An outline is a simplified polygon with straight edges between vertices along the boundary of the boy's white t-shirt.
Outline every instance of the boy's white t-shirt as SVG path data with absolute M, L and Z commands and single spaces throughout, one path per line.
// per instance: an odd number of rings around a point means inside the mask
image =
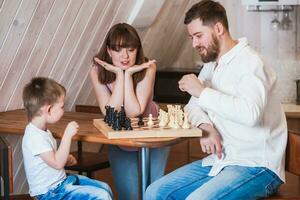
M 39 155 L 46 152 L 53 151 L 57 151 L 57 145 L 56 141 L 49 130 L 45 131 L 38 128 L 31 123 L 29 123 L 26 127 L 24 136 L 22 142 L 22 150 L 26 175 L 29 186 L 29 192 L 31 196 L 41 195 L 47 193 L 51 189 L 55 187 L 65 179 L 66 175 L 64 169 L 58 170 L 49 166 L 43 161 Z

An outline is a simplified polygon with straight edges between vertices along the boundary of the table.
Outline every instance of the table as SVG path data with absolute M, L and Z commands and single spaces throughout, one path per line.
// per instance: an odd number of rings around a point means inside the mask
M 144 199 L 145 191 L 149 184 L 150 162 L 150 153 L 149 148 L 155 148 L 173 145 L 188 139 L 189 138 L 154 138 L 132 139 L 108 139 L 93 126 L 93 119 L 100 118 L 100 114 L 96 114 L 77 112 L 66 112 L 62 118 L 58 123 L 52 124 L 48 126 L 49 130 L 53 133 L 54 137 L 58 139 L 62 137 L 67 124 L 71 121 L 76 121 L 79 125 L 79 131 L 77 135 L 73 137 L 74 140 L 78 140 L 88 142 L 116 145 L 132 147 L 139 147 L 139 166 L 140 188 L 140 199 Z M 17 110 L 8 111 L 4 112 L 0 112 L 0 134 L 8 134 L 23 135 L 25 126 L 27 125 L 26 113 L 22 108 Z

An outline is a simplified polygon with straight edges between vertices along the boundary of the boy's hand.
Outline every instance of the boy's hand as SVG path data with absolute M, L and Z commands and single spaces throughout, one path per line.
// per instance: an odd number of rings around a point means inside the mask
M 71 154 L 69 154 L 67 160 L 65 167 L 66 166 L 70 166 L 78 164 L 77 163 L 77 161 L 75 157 Z
M 73 121 L 69 123 L 68 124 L 65 130 L 64 134 L 68 136 L 73 137 L 78 132 L 79 126 L 75 121 Z

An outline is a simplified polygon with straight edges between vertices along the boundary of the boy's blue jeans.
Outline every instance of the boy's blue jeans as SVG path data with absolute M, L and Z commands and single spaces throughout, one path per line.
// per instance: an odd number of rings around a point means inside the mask
M 56 187 L 53 189 L 49 190 L 46 194 L 36 196 L 38 200 L 58 200 L 62 199 L 67 200 L 92 200 L 90 199 L 97 200 L 111 200 L 112 198 L 112 192 L 110 188 L 106 183 L 92 179 L 89 178 L 84 176 L 78 175 L 69 175 L 65 180 Z
M 249 200 L 267 197 L 276 191 L 281 184 L 283 183 L 275 173 L 268 169 L 263 167 L 228 166 L 224 168 L 216 177 L 208 176 L 211 167 L 202 167 L 202 160 L 199 160 L 184 166 L 165 176 L 153 183 L 147 188 L 146 195 L 146 200 L 181 200 L 185 199 L 190 200 L 215 200 L 219 199 L 226 200 Z

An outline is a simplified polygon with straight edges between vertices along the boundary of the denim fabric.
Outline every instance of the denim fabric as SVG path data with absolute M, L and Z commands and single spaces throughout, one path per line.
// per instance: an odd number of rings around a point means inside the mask
M 58 200 L 62 199 L 67 200 L 83 200 L 81 199 L 88 200 L 111 200 L 112 198 L 112 192 L 110 188 L 106 183 L 92 179 L 89 178 L 84 176 L 78 175 L 69 175 L 63 182 L 53 189 L 50 190 L 45 194 L 37 196 L 37 200 Z
M 213 177 L 208 175 L 211 168 L 210 166 L 206 167 L 202 167 L 202 160 L 199 160 L 184 166 L 165 176 L 153 183 L 147 188 L 146 195 L 146 200 L 181 200 L 185 199 L 190 200 L 215 200 L 219 199 L 226 200 L 240 200 L 238 199 L 249 200 L 267 197 L 276 191 L 281 184 L 283 183 L 275 173 L 268 169 L 263 167 L 252 167 L 238 166 L 234 165 L 223 168 L 219 174 Z
M 123 150 L 116 146 L 110 145 L 108 151 L 108 155 L 112 171 L 114 181 L 118 194 L 118 200 L 137 200 L 139 191 L 138 172 L 138 151 L 127 151 Z M 150 182 L 152 182 L 163 176 L 169 153 L 170 147 L 165 147 L 163 148 L 156 148 L 150 149 L 150 160 L 151 164 L 150 171 Z

